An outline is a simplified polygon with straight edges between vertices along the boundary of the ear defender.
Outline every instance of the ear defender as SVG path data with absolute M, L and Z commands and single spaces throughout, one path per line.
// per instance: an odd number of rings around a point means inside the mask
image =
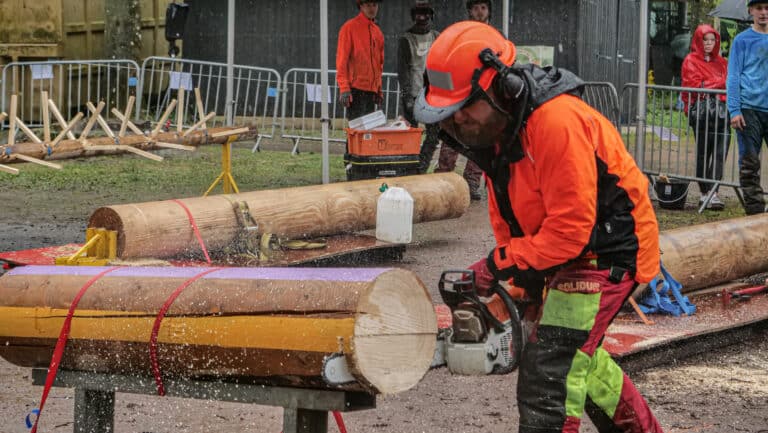
M 527 96 L 525 83 L 522 77 L 514 70 L 501 62 L 496 54 L 491 49 L 487 48 L 480 52 L 479 57 L 481 62 L 485 67 L 494 69 L 499 73 L 494 81 L 493 86 L 497 95 L 502 97 L 512 103 L 516 103 L 522 98 Z

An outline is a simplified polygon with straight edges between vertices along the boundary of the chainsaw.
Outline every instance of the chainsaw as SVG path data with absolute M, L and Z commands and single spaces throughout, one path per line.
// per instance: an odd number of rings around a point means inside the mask
M 466 375 L 506 374 L 516 369 L 521 356 L 526 334 L 520 316 L 521 308 L 501 285 L 495 284 L 489 291 L 492 296 L 483 300 L 477 295 L 474 271 L 468 270 L 449 270 L 442 273 L 439 281 L 438 288 L 444 303 L 449 307 L 452 317 L 452 326 L 445 331 L 443 345 L 443 356 L 448 368 L 452 373 Z

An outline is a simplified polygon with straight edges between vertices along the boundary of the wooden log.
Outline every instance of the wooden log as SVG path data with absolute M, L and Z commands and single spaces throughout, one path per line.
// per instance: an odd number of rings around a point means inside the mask
M 436 345 L 437 322 L 429 292 L 412 272 L 400 269 L 330 268 L 221 268 L 191 283 L 175 300 L 162 321 L 158 335 L 158 363 L 164 376 L 242 378 L 257 382 L 317 388 L 332 388 L 322 377 L 324 358 L 342 352 L 354 379 L 342 388 L 387 394 L 405 391 L 418 383 L 429 368 Z M 61 367 L 66 369 L 112 373 L 150 374 L 149 341 L 157 312 L 175 289 L 207 268 L 121 268 L 104 275 L 89 288 L 77 306 Z M 26 266 L 11 270 L 0 278 L 0 356 L 22 367 L 47 367 L 69 306 L 82 286 L 106 267 Z
M 662 252 L 662 261 L 671 275 L 683 285 L 683 291 L 687 292 L 768 271 L 768 214 L 763 214 L 668 230 L 660 233 L 660 248 Z
M 268 233 L 291 239 L 339 234 L 375 228 L 377 199 L 380 195 L 381 179 L 249 192 L 236 195 L 223 195 L 183 199 L 182 203 L 189 209 L 208 250 L 214 251 L 230 246 L 242 230 L 232 204 L 240 200 L 247 203 L 251 215 L 258 226 L 258 234 Z M 173 201 L 158 201 L 144 203 L 117 205 L 99 208 L 91 215 L 88 226 L 118 231 L 118 258 L 150 257 L 159 258 L 176 256 L 191 251 L 198 253 L 201 249 L 184 207 Z M 414 223 L 461 217 L 469 205 L 468 186 L 461 176 L 454 173 L 438 173 L 427 175 L 387 178 L 386 184 L 405 188 L 414 199 Z
M 88 142 L 92 147 L 85 145 L 79 140 L 61 140 L 54 146 L 50 156 L 43 150 L 39 144 L 31 142 L 21 142 L 11 146 L 0 145 L 0 151 L 5 152 L 5 147 L 10 147 L 10 153 L 24 155 L 39 159 L 54 160 L 100 155 L 126 153 L 125 149 L 116 148 L 100 149 L 100 145 L 115 145 L 114 139 L 109 137 L 89 137 Z M 138 147 L 144 150 L 151 150 L 158 147 L 154 145 L 155 141 L 178 144 L 189 146 L 196 146 L 206 144 L 220 144 L 226 142 L 227 136 L 215 137 L 206 136 L 205 132 L 198 132 L 182 137 L 173 132 L 157 134 L 156 138 L 150 138 L 143 135 L 130 135 L 120 138 L 120 144 L 129 146 Z M 207 130 L 210 132 L 225 132 L 237 128 L 224 127 Z M 251 127 L 249 135 L 256 135 L 256 129 Z M 2 163 L 8 163 L 19 162 L 13 160 L 3 160 Z

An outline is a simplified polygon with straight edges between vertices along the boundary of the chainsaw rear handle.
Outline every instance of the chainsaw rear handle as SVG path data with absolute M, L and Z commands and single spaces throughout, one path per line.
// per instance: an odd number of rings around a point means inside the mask
M 438 288 L 444 303 L 453 311 L 459 305 L 465 302 L 470 303 L 476 307 L 484 317 L 486 323 L 490 323 L 497 332 L 501 332 L 505 329 L 503 323 L 496 318 L 490 311 L 485 303 L 478 298 L 475 283 L 475 271 L 464 269 L 462 270 L 447 270 L 442 272 L 438 285 Z M 491 293 L 498 292 L 503 292 L 512 302 L 512 307 L 515 311 L 510 310 L 510 316 L 518 317 L 517 311 L 514 307 L 514 302 L 506 291 L 496 282 L 490 289 Z M 506 307 L 510 309 L 510 305 L 502 298 Z M 449 277 L 454 275 L 454 279 Z
M 442 272 L 438 284 L 438 288 L 444 303 L 449 306 L 452 310 L 461 303 L 466 301 L 474 303 L 480 303 L 476 290 L 475 283 L 475 272 L 472 270 L 463 269 L 461 270 L 447 270 Z

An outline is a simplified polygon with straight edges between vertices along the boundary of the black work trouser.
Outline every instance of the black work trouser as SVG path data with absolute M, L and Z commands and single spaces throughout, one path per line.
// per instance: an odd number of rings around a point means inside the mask
M 747 215 L 757 214 L 765 211 L 765 202 L 760 179 L 762 142 L 768 143 L 768 112 L 746 109 L 741 109 L 746 125 L 742 131 L 737 131 L 737 135 L 739 150 L 739 177 L 743 195 L 745 211 Z
M 347 108 L 347 119 L 350 120 L 366 115 L 375 111 L 376 107 L 375 103 L 377 95 L 375 92 L 365 91 L 353 88 L 351 89 L 352 101 L 351 106 Z
M 689 124 L 693 128 L 697 148 L 696 157 L 696 177 L 718 181 L 722 180 L 725 162 L 730 146 L 730 118 L 711 117 L 705 120 L 689 116 Z M 699 186 L 702 196 L 708 194 L 714 185 L 714 182 L 699 181 Z

